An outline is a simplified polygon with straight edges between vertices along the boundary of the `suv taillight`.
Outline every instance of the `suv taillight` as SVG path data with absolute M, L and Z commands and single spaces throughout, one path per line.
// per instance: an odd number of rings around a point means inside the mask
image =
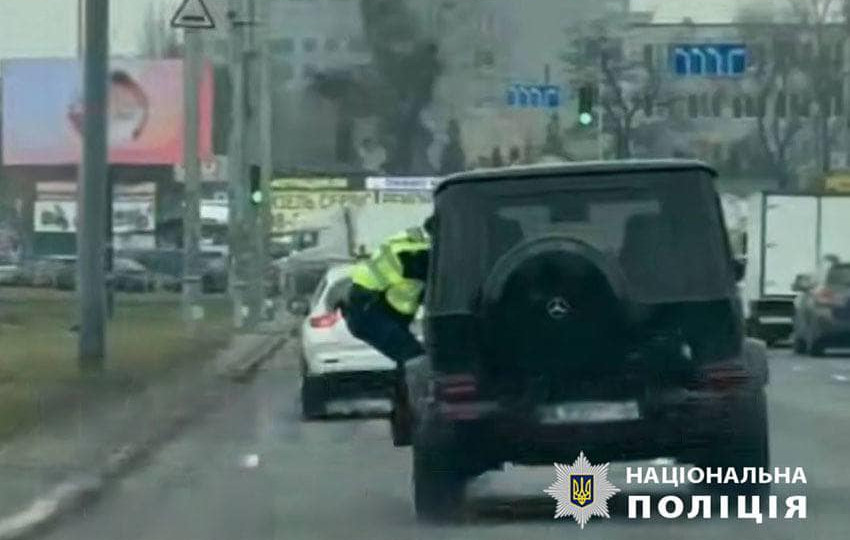
M 340 312 L 338 310 L 333 312 L 317 316 L 312 317 L 309 319 L 309 323 L 312 328 L 323 329 L 332 327 L 340 320 L 341 316 Z
M 474 399 L 478 394 L 478 383 L 476 377 L 471 374 L 453 374 L 449 375 L 441 375 L 435 379 L 434 384 L 435 395 L 438 400 L 450 402 L 455 401 L 464 401 Z
M 732 362 L 720 362 L 701 366 L 694 381 L 692 388 L 708 390 L 725 390 L 747 385 L 752 379 L 752 375 L 739 364 Z

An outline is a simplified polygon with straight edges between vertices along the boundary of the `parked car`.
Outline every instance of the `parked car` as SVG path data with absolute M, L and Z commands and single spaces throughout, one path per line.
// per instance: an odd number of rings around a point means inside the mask
M 202 253 L 202 258 L 204 266 L 201 283 L 203 292 L 208 293 L 218 293 L 227 292 L 229 275 L 228 260 L 226 255 L 217 251 L 207 251 Z
M 27 286 L 47 288 L 54 288 L 62 290 L 74 290 L 76 285 L 76 256 L 70 255 L 54 255 L 40 257 L 27 261 L 23 266 L 20 283 Z
M 408 402 L 411 420 L 414 505 L 418 518 L 444 520 L 457 516 L 468 479 L 508 463 L 535 465 L 572 462 L 581 451 L 597 463 L 666 457 L 703 467 L 734 467 L 742 479 L 745 467 L 769 467 L 769 447 L 765 387 L 768 372 L 764 342 L 746 338 L 736 283 L 744 274 L 730 252 L 714 185 L 715 172 L 703 163 L 673 160 L 582 163 L 474 171 L 449 177 L 435 190 L 435 235 L 433 261 L 426 288 L 426 355 L 407 364 Z M 731 492 L 764 494 L 769 486 L 736 483 Z
M 795 304 L 793 335 L 794 351 L 799 354 L 809 354 L 816 357 L 823 356 L 828 347 L 850 346 L 850 262 L 831 265 L 823 279 L 816 279 L 809 275 L 798 275 L 793 287 L 798 293 Z
M 370 346 L 351 335 L 341 314 L 341 305 L 346 301 L 351 284 L 350 274 L 351 264 L 333 266 L 324 274 L 308 305 L 294 303 L 290 304 L 297 314 L 305 316 L 301 332 L 301 397 L 302 413 L 305 420 L 323 416 L 328 399 L 346 397 L 389 397 L 394 381 L 395 363 Z
M 155 290 L 156 286 L 156 279 L 153 273 L 143 265 L 137 261 L 127 258 L 119 257 L 114 259 L 111 277 L 114 290 L 126 292 L 149 292 Z
M 13 286 L 20 285 L 22 281 L 23 271 L 21 265 L 8 261 L 6 262 L 0 262 L 0 285 L 5 286 Z
M 116 255 L 137 261 L 147 268 L 154 276 L 156 287 L 162 290 L 177 292 L 181 290 L 184 271 L 183 251 L 178 249 L 147 249 L 143 250 L 127 250 L 121 251 Z M 203 292 L 208 293 L 223 292 L 227 290 L 228 279 L 227 256 L 219 252 L 202 252 L 202 259 L 203 267 L 201 275 L 201 284 Z

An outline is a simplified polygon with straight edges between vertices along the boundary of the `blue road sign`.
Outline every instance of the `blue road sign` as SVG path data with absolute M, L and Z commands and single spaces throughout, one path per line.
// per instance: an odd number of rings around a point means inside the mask
M 672 46 L 670 51 L 671 67 L 674 73 L 681 76 L 724 77 L 736 77 L 744 74 L 747 68 L 748 54 L 745 44 L 678 44 Z
M 507 105 L 511 107 L 526 108 L 557 108 L 561 106 L 562 99 L 560 87 L 553 85 L 538 85 L 512 84 L 507 88 L 506 99 Z

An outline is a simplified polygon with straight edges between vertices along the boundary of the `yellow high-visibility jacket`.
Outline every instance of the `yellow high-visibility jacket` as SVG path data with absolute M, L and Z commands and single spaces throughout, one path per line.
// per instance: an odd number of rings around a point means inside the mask
M 430 250 L 431 244 L 429 237 L 422 227 L 414 227 L 391 237 L 368 259 L 356 264 L 352 271 L 352 282 L 368 290 L 383 292 L 388 303 L 401 314 L 413 316 L 420 306 L 424 282 L 418 279 L 405 278 L 405 273 L 400 255 Z

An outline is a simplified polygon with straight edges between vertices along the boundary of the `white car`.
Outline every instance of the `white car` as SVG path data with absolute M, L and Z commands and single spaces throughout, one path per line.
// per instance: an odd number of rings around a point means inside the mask
M 301 328 L 301 362 L 302 384 L 301 391 L 302 413 L 305 419 L 320 417 L 326 413 L 326 403 L 333 398 L 356 397 L 389 398 L 392 392 L 396 366 L 393 361 L 365 343 L 352 336 L 338 308 L 339 304 L 346 299 L 351 285 L 350 272 L 352 264 L 334 265 L 327 271 L 310 301 L 309 310 Z

